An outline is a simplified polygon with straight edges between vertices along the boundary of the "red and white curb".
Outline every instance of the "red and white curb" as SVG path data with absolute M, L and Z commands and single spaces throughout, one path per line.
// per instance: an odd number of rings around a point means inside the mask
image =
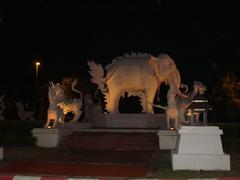
M 14 175 L 16 176 L 10 175 L 0 175 L 0 180 L 106 180 L 110 179 L 106 177 L 98 178 L 71 178 L 67 177 L 51 176 L 30 176 Z M 240 180 L 240 177 L 223 177 L 219 178 L 183 178 L 185 179 L 181 178 L 179 179 L 183 180 Z M 135 178 L 129 178 L 129 180 L 177 180 L 177 178 L 173 179 L 153 179 Z

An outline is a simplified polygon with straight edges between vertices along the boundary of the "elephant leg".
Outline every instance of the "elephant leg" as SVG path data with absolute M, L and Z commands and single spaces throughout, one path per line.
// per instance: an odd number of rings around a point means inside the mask
M 145 104 L 146 109 L 146 113 L 152 113 L 152 114 L 154 113 L 153 106 L 152 107 L 153 102 L 156 91 L 156 88 L 155 91 L 153 87 L 152 89 L 149 89 L 145 90 L 146 101 Z M 150 104 L 151 102 L 152 104 Z
M 167 130 L 171 129 L 170 128 L 170 118 L 169 117 L 165 118 L 167 119 Z
M 118 110 L 119 101 L 121 94 L 120 92 L 122 91 L 115 89 L 112 90 L 112 88 L 109 92 L 109 99 L 108 104 L 109 102 L 108 107 L 108 109 L 106 109 L 110 112 L 108 113 L 116 113 L 120 112 Z
M 177 115 L 174 120 L 175 122 L 175 129 L 178 129 L 178 123 L 179 125 L 178 120 Z

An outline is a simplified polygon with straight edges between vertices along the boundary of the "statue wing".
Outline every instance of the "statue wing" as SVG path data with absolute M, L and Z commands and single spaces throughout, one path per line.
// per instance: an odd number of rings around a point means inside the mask
M 88 61 L 88 63 L 90 70 L 89 72 L 92 77 L 91 79 L 92 83 L 94 83 L 98 85 L 101 90 L 104 90 L 103 82 L 105 81 L 104 78 L 104 70 L 101 64 L 97 64 L 93 61 Z
M 90 73 L 92 77 L 92 81 L 96 81 L 95 83 L 99 81 L 97 80 L 101 78 L 98 77 L 103 77 L 104 73 L 104 71 L 102 67 L 102 65 L 98 64 L 97 64 L 93 61 L 88 61 L 88 64 L 90 68 Z

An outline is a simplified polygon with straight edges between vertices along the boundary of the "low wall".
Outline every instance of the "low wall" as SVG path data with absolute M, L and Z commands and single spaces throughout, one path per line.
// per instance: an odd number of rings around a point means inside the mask
M 94 118 L 96 119 L 90 121 L 91 127 L 102 128 L 151 128 L 166 129 L 166 118 L 165 114 L 108 114 L 104 115 L 104 118 Z
M 32 131 L 33 136 L 36 137 L 37 141 L 36 144 L 38 147 L 53 148 L 58 146 L 58 143 L 61 137 L 72 133 L 72 131 L 71 130 L 59 129 L 51 128 L 53 129 L 41 128 L 34 128 Z
M 160 132 L 159 130 L 157 134 L 159 137 L 159 148 L 162 150 L 172 150 L 176 149 L 178 137 L 178 133 L 174 130 L 160 130 Z

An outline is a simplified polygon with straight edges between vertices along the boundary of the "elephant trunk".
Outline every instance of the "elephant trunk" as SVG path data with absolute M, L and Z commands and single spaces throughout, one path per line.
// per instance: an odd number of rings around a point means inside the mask
M 185 88 L 185 91 L 182 93 L 185 94 L 188 92 L 188 85 L 181 83 L 180 86 L 180 88 Z
M 182 93 L 179 89 L 178 87 L 176 93 L 176 94 L 181 97 L 185 98 L 189 98 L 190 97 Z

